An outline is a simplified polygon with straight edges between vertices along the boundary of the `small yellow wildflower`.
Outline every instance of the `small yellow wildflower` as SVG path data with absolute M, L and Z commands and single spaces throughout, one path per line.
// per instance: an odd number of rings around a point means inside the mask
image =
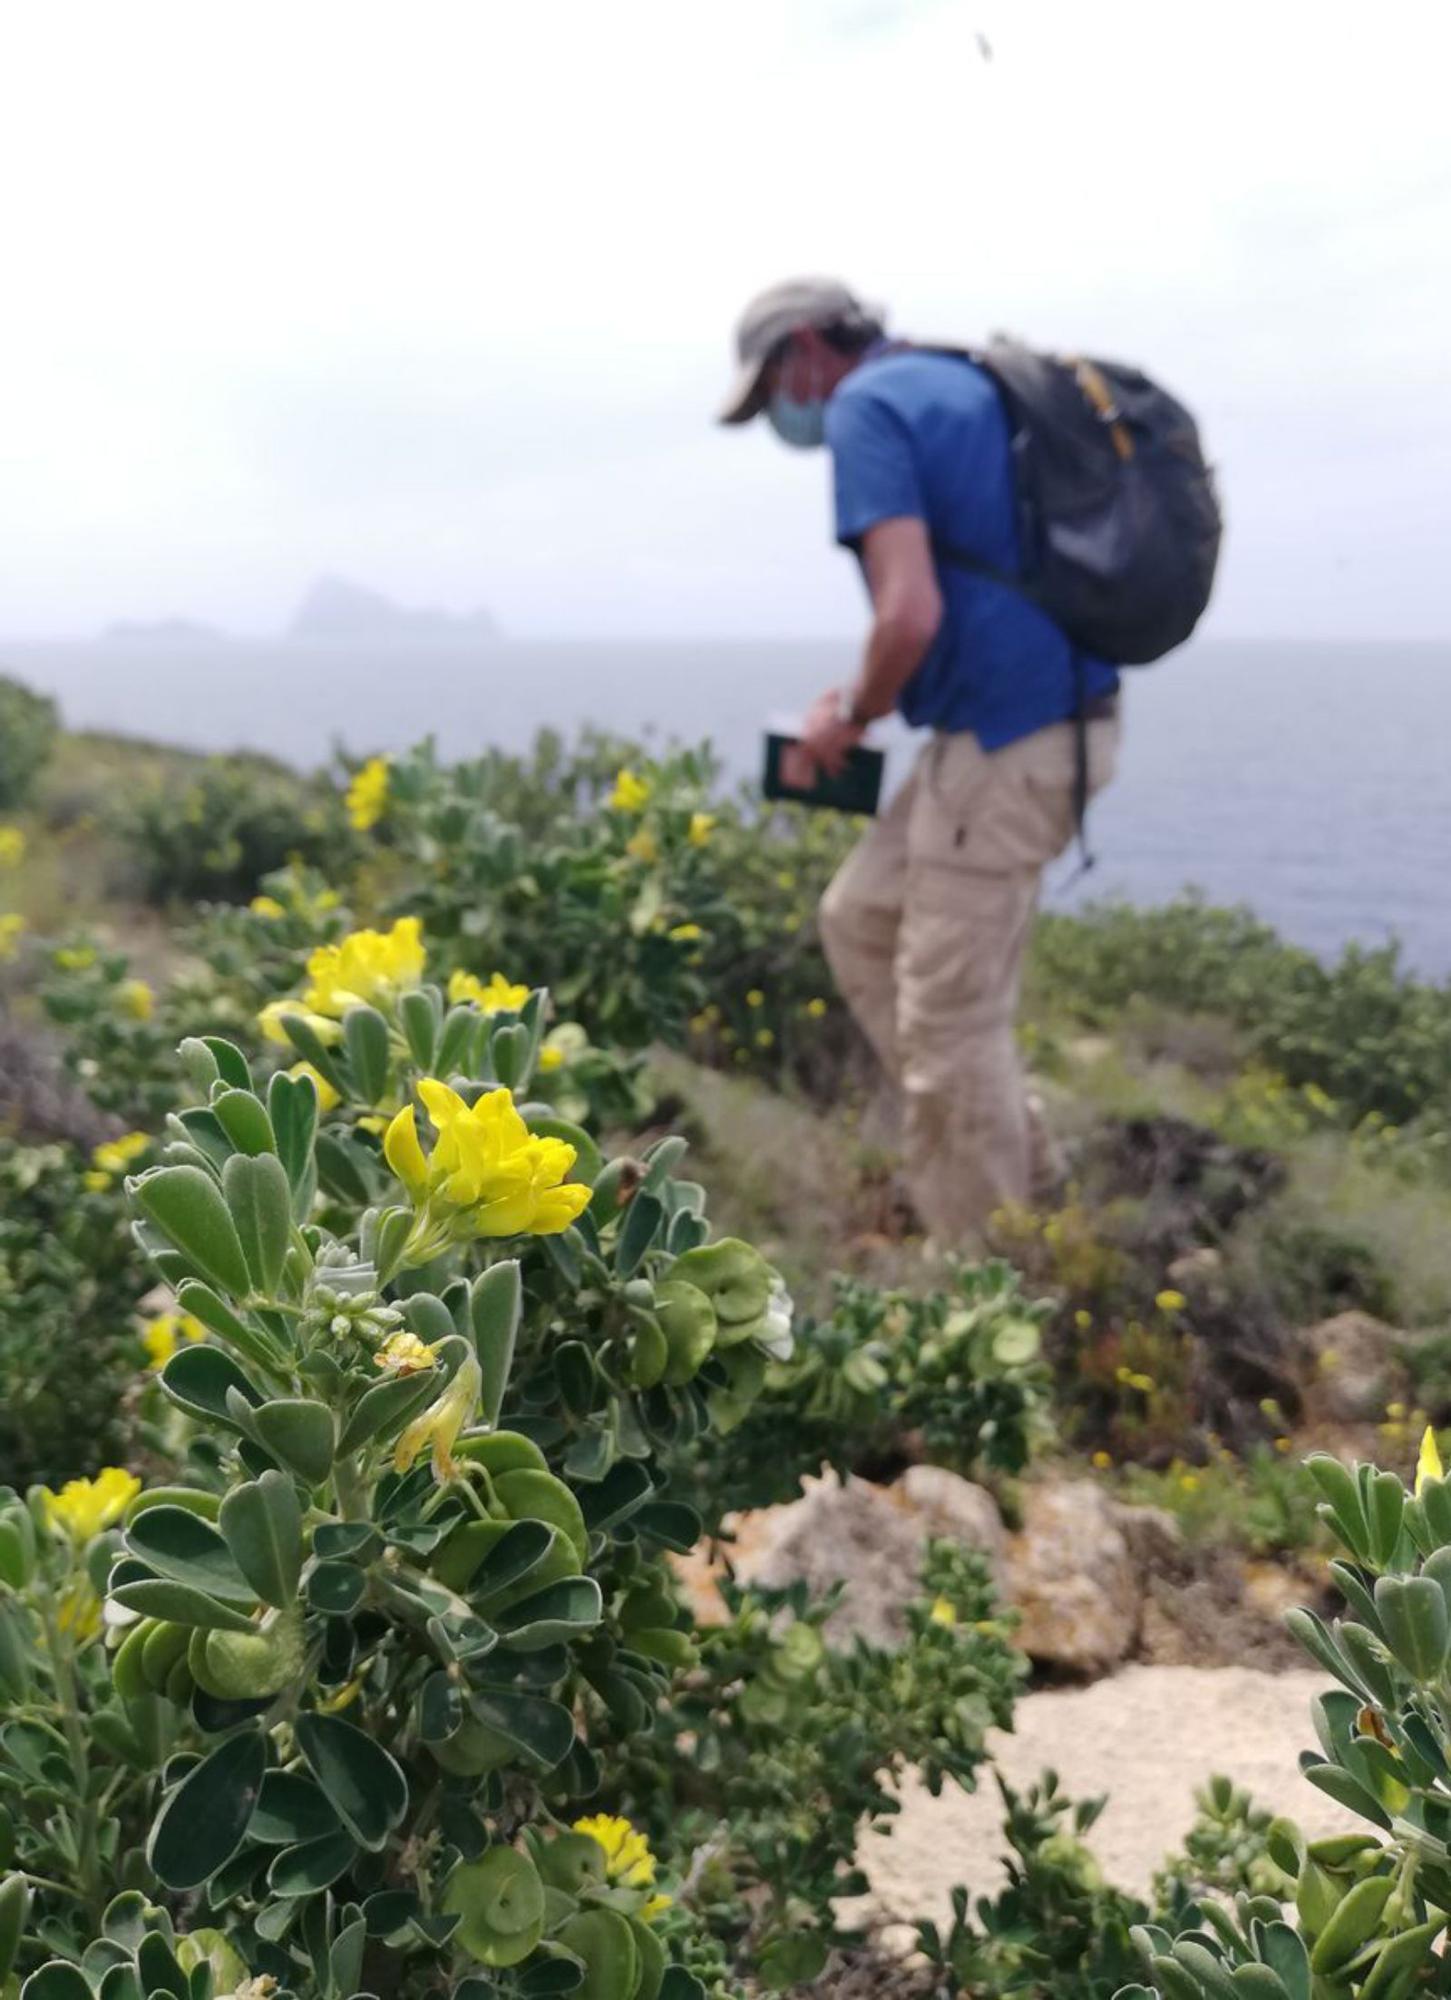
M 776 876 L 776 884 L 782 891 L 790 893 L 796 886 L 796 876 L 791 870 L 780 870 Z
M 317 1094 L 319 1111 L 325 1113 L 336 1107 L 341 1101 L 340 1093 L 310 1061 L 300 1061 L 291 1066 L 288 1074 L 294 1079 L 310 1078 Z
M 405 1106 L 390 1123 L 384 1141 L 385 1158 L 412 1198 L 418 1216 L 410 1245 L 413 1261 L 421 1262 L 455 1242 L 480 1237 L 557 1233 L 568 1227 L 590 1201 L 589 1187 L 565 1181 L 575 1164 L 576 1149 L 558 1138 L 532 1135 L 505 1087 L 486 1093 L 472 1106 L 440 1080 L 425 1077 L 417 1090 L 439 1135 L 429 1156 L 419 1141 L 414 1106 Z
M 1187 1303 L 1186 1297 L 1182 1292 L 1172 1289 L 1163 1289 L 1156 1296 L 1155 1303 L 1158 1310 L 1168 1315 L 1183 1311 Z
M 1080 1308 L 1075 1311 L 1074 1320 L 1075 1325 L 1078 1330 L 1084 1332 L 1088 1331 L 1092 1328 L 1093 1322 L 1092 1314 L 1084 1308 Z
M 140 1480 L 122 1468 L 108 1467 L 91 1479 L 81 1478 L 68 1481 L 58 1493 L 42 1488 L 42 1497 L 47 1521 L 53 1527 L 65 1531 L 77 1545 L 83 1545 L 117 1522 L 141 1486 Z
M 650 828 L 642 827 L 626 842 L 626 852 L 634 859 L 646 865 L 653 864 L 659 857 L 658 841 Z
M 17 913 L 0 914 L 0 963 L 17 956 L 20 941 L 27 927 L 24 917 Z
M 572 1830 L 594 1839 L 605 1853 L 607 1879 L 628 1888 L 644 1888 L 653 1885 L 656 1873 L 656 1860 L 645 1836 L 637 1831 L 627 1818 L 601 1813 L 575 1821 Z
M 828 1003 L 824 998 L 817 996 L 806 1001 L 804 1010 L 807 1015 L 814 1019 L 822 1019 L 828 1012 Z
M 775 1037 L 774 1032 L 767 1027 L 757 1030 L 754 1038 L 756 1045 L 764 1049 L 768 1049 L 774 1045 Z
M 294 998 L 284 998 L 268 1003 L 259 1013 L 257 1019 L 264 1038 L 282 1047 L 293 1046 L 284 1025 L 287 1018 L 295 1018 L 306 1023 L 323 1043 L 330 1045 L 341 1041 L 343 1031 L 339 1022 L 311 1011 Z
M 631 814 L 637 814 L 643 811 L 651 795 L 651 785 L 627 768 L 622 768 L 617 774 L 613 789 L 606 802 L 611 809 Z
M 93 1170 L 107 1178 L 103 1184 L 109 1184 L 110 1179 L 123 1175 L 133 1161 L 148 1150 L 152 1143 L 150 1135 L 136 1130 L 114 1140 L 103 1143 L 94 1148 L 91 1157 Z
M 1199 1476 L 1192 1472 L 1185 1472 L 1180 1475 L 1179 1484 L 1182 1490 L 1186 1492 L 1192 1492 L 1198 1489 L 1200 1484 Z
M 419 917 L 405 917 L 398 919 L 387 933 L 366 929 L 349 934 L 339 943 L 321 946 L 311 954 L 307 966 L 310 983 L 302 995 L 301 1005 L 310 1012 L 340 1020 L 348 1009 L 361 1004 L 386 1005 L 420 984 L 426 964 Z
M 53 954 L 53 961 L 57 969 L 64 971 L 79 971 L 89 969 L 95 962 L 97 954 L 95 948 L 90 946 L 58 947 Z
M 273 921 L 283 919 L 287 914 L 285 908 L 275 897 L 260 893 L 251 900 L 249 907 L 253 914 L 264 919 Z
M 1388 1418 L 1395 1420 L 1403 1419 L 1406 1413 L 1406 1407 L 1403 1402 L 1393 1401 L 1387 1404 L 1386 1414 Z
M 139 978 L 132 978 L 121 982 L 116 991 L 117 1003 L 122 1012 L 134 1020 L 142 1022 L 149 1020 L 154 1013 L 155 1001 L 153 989 L 147 982 Z
M 1418 1497 L 1429 1481 L 1442 1479 L 1444 1474 L 1434 1429 L 1428 1423 L 1422 1437 L 1415 1477 L 1415 1491 Z
M 424 1342 L 412 1331 L 401 1331 L 390 1336 L 374 1356 L 375 1365 L 392 1375 L 407 1376 L 430 1370 L 436 1365 L 437 1347 Z
M 26 839 L 21 829 L 12 825 L 0 826 L 0 867 L 16 867 L 23 861 L 26 851 Z
M 540 1049 L 537 1061 L 537 1068 L 542 1073 L 551 1073 L 562 1067 L 566 1059 L 564 1050 L 557 1045 L 551 1045 L 546 1042 Z
M 716 823 L 716 815 L 698 810 L 692 814 L 689 824 L 687 837 L 690 844 L 696 846 L 702 846 L 706 844 Z
M 1110 1454 L 1105 1450 L 1099 1449 L 1092 1454 L 1091 1463 L 1096 1470 L 1105 1471 L 1112 1469 L 1113 1460 Z
M 1292 1448 L 1292 1440 L 1285 1436 L 1277 1436 L 1274 1440 L 1274 1449 L 1280 1453 L 1288 1453 Z
M 382 818 L 387 806 L 389 787 L 389 759 L 383 755 L 371 759 L 358 770 L 347 789 L 345 803 L 351 825 L 356 831 L 367 832 Z
M 487 1017 L 505 1011 L 518 1012 L 529 998 L 530 987 L 510 982 L 498 971 L 492 973 L 487 983 L 467 971 L 457 970 L 449 977 L 448 998 L 453 1006 L 473 1002 Z
M 929 1615 L 931 1622 L 948 1627 L 955 1626 L 958 1622 L 956 1610 L 949 1600 L 939 1595 L 932 1604 Z
M 1121 1366 L 1115 1372 L 1115 1378 L 1120 1385 L 1130 1387 L 1144 1394 L 1151 1393 L 1155 1386 L 1153 1379 L 1144 1373 L 1132 1370 L 1125 1366 Z
M 667 935 L 673 940 L 687 942 L 700 939 L 704 934 L 700 925 L 693 922 L 685 922 L 672 927 Z
M 482 1374 L 477 1358 L 469 1352 L 444 1390 L 401 1434 L 394 1451 L 394 1470 L 407 1471 L 426 1447 L 431 1450 L 434 1474 L 441 1483 L 457 1470 L 452 1450 L 462 1429 L 473 1419 L 482 1385 Z
M 758 1009 L 764 1005 L 765 995 L 761 989 L 750 989 L 746 995 L 746 1003 L 749 1008 Z
M 159 1314 L 149 1321 L 142 1333 L 142 1341 L 148 1356 L 148 1367 L 154 1371 L 162 1369 L 177 1350 L 181 1341 L 195 1342 L 204 1338 L 206 1329 L 193 1315 L 182 1313 Z

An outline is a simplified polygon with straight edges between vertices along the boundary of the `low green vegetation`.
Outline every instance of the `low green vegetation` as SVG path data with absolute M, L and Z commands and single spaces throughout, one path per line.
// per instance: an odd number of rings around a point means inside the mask
M 1305 1652 L 1337 1685 L 1316 1704 L 1305 1778 L 1364 1821 L 1363 1836 L 1312 1842 L 1209 1773 L 1194 1830 L 1143 1901 L 1104 1882 L 1088 1843 L 1097 1808 L 1044 1781 L 1005 1798 L 1008 1884 L 920 1937 L 933 1993 L 1178 2000 L 1398 2000 L 1445 1991 L 1451 1797 L 1451 1488 L 1415 1413 L 1451 1413 L 1451 1184 L 1446 1155 L 1451 997 L 1368 953 L 1324 969 L 1247 919 L 1190 905 L 1046 921 L 1037 944 L 1024 1048 L 1072 1149 L 1061 1200 L 996 1219 L 994 1257 L 930 1261 L 898 1191 L 867 1065 L 828 982 L 809 912 L 851 829 L 726 798 L 704 751 L 651 759 L 602 738 L 448 767 L 432 748 L 307 781 L 266 766 L 60 737 L 20 702 L 14 817 L 0 828 L 8 1027 L 45 1087 L 7 1088 L 0 1168 L 0 1994 L 32 2000 L 696 2000 L 824 1982 L 861 1937 L 844 1918 L 860 1828 L 890 1824 L 898 1778 L 974 1787 L 1028 1672 L 983 1556 L 929 1543 L 898 1647 L 826 1642 L 832 1600 L 721 1582 L 722 1620 L 703 1624 L 674 1564 L 738 1510 L 789 1498 L 820 1468 L 883 1478 L 924 1459 L 990 1486 L 1007 1516 L 1054 1460 L 1176 1520 L 1184 1544 L 1326 1575 L 1344 1614 L 1292 1616 Z M 1326 1414 L 1300 1335 L 1341 1312 L 1399 1321 L 1375 1363 L 1406 1388 L 1353 1424 Z

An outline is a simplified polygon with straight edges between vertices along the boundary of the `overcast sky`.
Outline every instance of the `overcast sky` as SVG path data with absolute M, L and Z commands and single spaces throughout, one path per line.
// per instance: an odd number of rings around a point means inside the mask
M 896 331 L 971 339 L 995 329 L 1141 361 L 1198 409 L 1227 494 L 1231 530 L 1214 624 L 1222 634 L 1451 636 L 1445 584 L 1451 487 L 1451 6 L 1432 0 L 1372 7 L 1281 0 L 515 0 L 11 0 L 0 28 L 4 441 L 0 446 L 0 634 L 80 634 L 114 618 L 187 613 L 243 632 L 275 629 L 315 572 L 350 574 L 408 601 L 490 606 L 514 635 L 837 634 L 861 622 L 853 566 L 828 547 L 825 457 L 786 453 L 765 432 L 712 429 L 735 312 L 754 288 L 801 269 L 832 271 L 889 306 Z

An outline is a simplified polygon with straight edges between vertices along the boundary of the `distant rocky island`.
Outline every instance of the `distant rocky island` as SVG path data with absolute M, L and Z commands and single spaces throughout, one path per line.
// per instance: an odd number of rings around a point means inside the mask
M 215 644 L 224 642 L 227 636 L 219 630 L 204 623 L 183 618 L 166 618 L 152 621 L 117 621 L 107 626 L 101 635 L 104 640 L 111 641 L 174 644 Z
M 498 636 L 498 626 L 490 613 L 483 609 L 459 615 L 436 609 L 403 607 L 372 589 L 335 577 L 323 576 L 310 585 L 284 635 L 287 639 L 304 641 L 409 640 L 429 642 L 490 639 Z
M 475 642 L 497 638 L 500 631 L 492 615 L 482 608 L 461 615 L 434 608 L 401 606 L 378 591 L 336 576 L 323 575 L 310 584 L 290 621 L 278 637 L 289 641 L 356 642 L 375 641 L 431 643 Z M 155 645 L 216 645 L 229 643 L 229 634 L 203 622 L 180 616 L 149 620 L 127 620 L 110 623 L 101 634 L 103 641 Z

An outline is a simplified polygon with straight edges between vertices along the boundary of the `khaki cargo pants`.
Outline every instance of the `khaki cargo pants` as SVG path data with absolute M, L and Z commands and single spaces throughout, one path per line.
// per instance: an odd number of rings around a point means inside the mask
M 1051 1176 L 1050 1142 L 1026 1096 L 1013 1035 L 1023 958 L 1043 870 L 1073 839 L 1074 729 L 1060 723 L 988 754 L 970 733 L 939 734 L 924 749 L 906 785 L 844 863 L 822 898 L 819 925 L 838 986 L 901 1094 L 905 1170 L 916 1208 L 935 1240 L 947 1247 L 978 1236 L 993 1213 L 1008 1201 L 1028 1201 Z M 1116 716 L 1089 723 L 1089 791 L 1100 790 L 1114 773 L 1120 726 Z

